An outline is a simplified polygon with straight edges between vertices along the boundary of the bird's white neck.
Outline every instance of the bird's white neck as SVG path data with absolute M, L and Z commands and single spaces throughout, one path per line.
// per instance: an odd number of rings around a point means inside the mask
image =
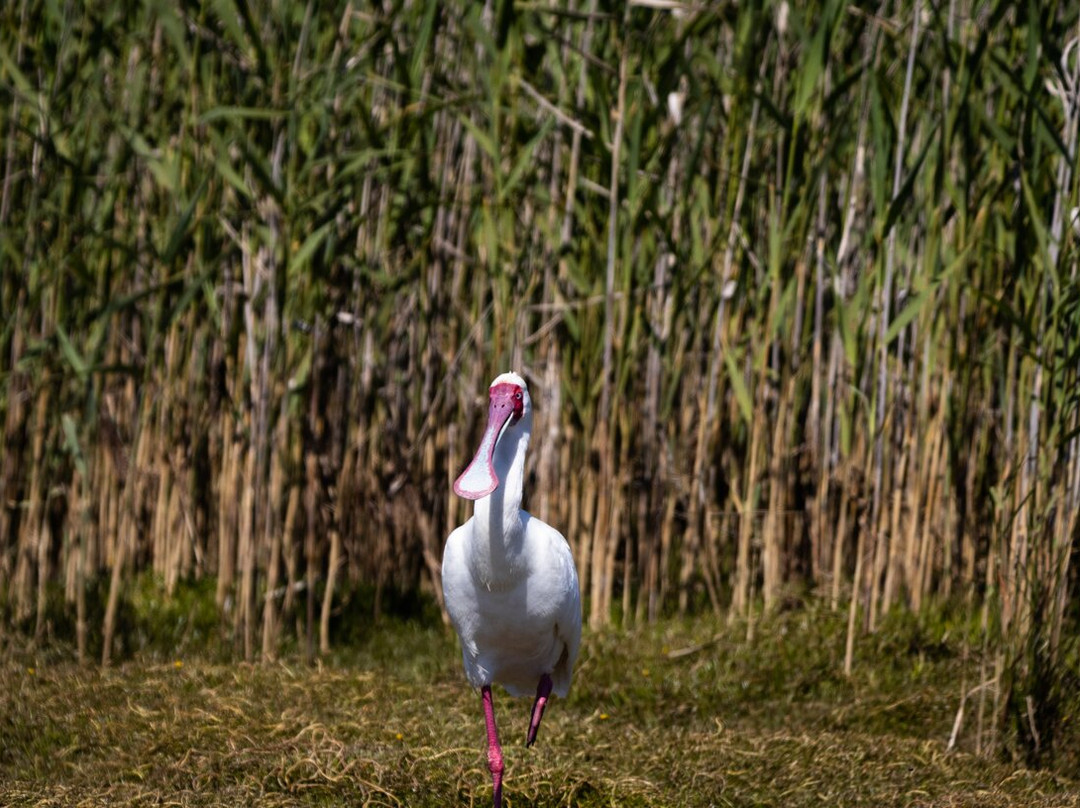
M 500 440 L 494 452 L 493 463 L 500 485 L 490 494 L 475 501 L 473 561 L 474 572 L 492 589 L 513 583 L 523 568 L 523 517 L 521 509 L 526 452 L 530 436 L 530 419 L 525 418 Z

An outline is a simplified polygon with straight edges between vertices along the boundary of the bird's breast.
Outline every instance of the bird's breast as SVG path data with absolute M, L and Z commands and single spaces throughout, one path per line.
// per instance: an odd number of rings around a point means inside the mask
M 492 559 L 481 554 L 477 554 L 470 560 L 469 567 L 470 576 L 478 589 L 492 594 L 503 593 L 509 593 L 520 587 L 527 574 L 527 568 L 522 564 L 501 559 L 499 563 L 493 563 Z

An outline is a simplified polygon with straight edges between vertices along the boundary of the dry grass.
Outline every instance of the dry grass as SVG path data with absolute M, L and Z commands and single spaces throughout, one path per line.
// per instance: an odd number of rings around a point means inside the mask
M 851 679 L 836 674 L 843 650 L 841 617 L 814 609 L 785 614 L 760 626 L 749 643 L 743 626 L 668 622 L 643 632 L 589 634 L 572 697 L 552 703 L 536 748 L 523 748 L 528 703 L 498 696 L 496 706 L 507 753 L 507 806 L 608 805 L 1063 806 L 1080 804 L 1080 782 L 1050 773 L 1038 773 L 962 751 L 945 752 L 962 680 L 977 671 L 972 659 L 962 660 L 963 626 L 905 624 L 885 629 L 866 643 Z M 10 652 L 0 667 L 0 805 L 486 805 L 490 799 L 479 700 L 463 682 L 453 639 L 438 626 L 388 625 L 316 668 L 295 661 L 253 666 L 184 659 L 137 659 L 106 671 L 40 655 Z

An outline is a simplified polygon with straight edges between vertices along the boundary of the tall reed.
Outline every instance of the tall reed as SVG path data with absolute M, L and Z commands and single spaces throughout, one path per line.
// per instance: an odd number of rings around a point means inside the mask
M 565 532 L 575 552 L 591 626 L 711 609 L 742 618 L 817 593 L 850 616 L 845 669 L 858 665 L 859 638 L 894 609 L 920 610 L 947 601 L 982 609 L 996 710 L 974 743 L 1011 743 L 1035 762 L 1053 754 L 1076 591 L 1075 549 L 1080 488 L 1080 312 L 1077 273 L 1077 8 L 988 2 L 705 6 L 636 0 L 624 6 L 524 3 L 452 4 L 407 0 L 391 9 L 353 5 L 219 3 L 190 9 L 21 3 L 0 9 L 0 131 L 5 132 L 0 210 L 0 401 L 4 411 L 0 567 L 5 626 L 44 641 L 54 623 L 75 615 L 79 654 L 111 659 L 124 641 L 121 615 L 134 576 L 151 570 L 168 593 L 183 581 L 213 576 L 224 630 L 244 658 L 272 658 L 290 636 L 312 655 L 330 648 L 336 609 L 360 585 L 375 593 L 371 620 L 394 591 L 438 591 L 442 540 L 469 512 L 448 490 L 479 432 L 485 381 L 511 364 L 526 374 L 538 406 L 529 505 Z M 86 626 L 98 591 L 105 597 L 99 647 Z

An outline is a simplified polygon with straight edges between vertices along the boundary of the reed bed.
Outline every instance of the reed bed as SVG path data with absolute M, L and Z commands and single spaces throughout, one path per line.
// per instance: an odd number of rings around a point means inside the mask
M 271 660 L 293 640 L 311 657 L 331 650 L 333 616 L 344 592 L 370 587 L 372 621 L 399 592 L 438 592 L 442 540 L 469 512 L 449 491 L 481 428 L 483 391 L 494 374 L 511 366 L 526 375 L 537 409 L 528 506 L 567 534 L 577 560 L 590 626 L 635 625 L 669 614 L 714 611 L 745 621 L 810 596 L 849 616 L 842 670 L 858 668 L 860 640 L 893 612 L 955 601 L 980 615 L 987 662 L 976 692 L 980 747 L 1010 743 L 1033 763 L 1054 756 L 1074 635 L 1080 472 L 1080 284 L 1078 280 L 1080 25 L 1076 4 L 983 2 L 692 4 L 654 0 L 602 3 L 348 3 L 38 4 L 20 0 L 0 9 L 0 129 L 4 135 L 0 222 L 0 400 L 4 423 L 0 557 L 4 634 L 43 640 L 70 625 L 79 657 L 111 662 L 123 649 L 124 613 L 139 575 L 156 575 L 167 598 L 191 581 L 212 580 L 221 623 L 242 658 Z

